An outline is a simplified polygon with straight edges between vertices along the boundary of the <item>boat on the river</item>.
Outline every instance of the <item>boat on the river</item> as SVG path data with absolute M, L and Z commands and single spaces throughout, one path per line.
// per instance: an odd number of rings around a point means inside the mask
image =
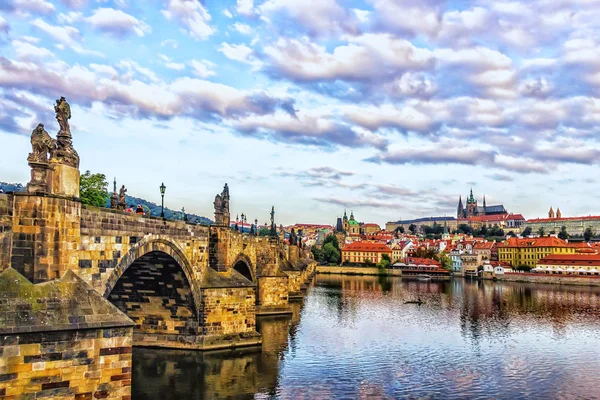
M 432 278 L 432 276 L 427 274 L 421 274 L 414 276 L 419 280 L 431 280 Z

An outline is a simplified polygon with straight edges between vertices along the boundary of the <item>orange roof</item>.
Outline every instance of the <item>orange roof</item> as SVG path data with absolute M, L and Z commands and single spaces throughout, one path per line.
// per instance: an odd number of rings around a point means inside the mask
M 568 247 L 568 243 L 565 241 L 556 237 L 525 238 L 516 238 L 512 237 L 514 238 L 509 238 L 506 242 L 502 243 L 499 247 L 513 247 L 517 248 L 524 247 Z
M 476 242 L 473 247 L 475 249 L 491 249 L 493 246 L 495 242 Z
M 374 223 L 367 223 L 363 224 L 363 227 L 376 227 L 380 228 L 380 226 L 378 224 Z
M 587 265 L 600 266 L 600 254 L 553 254 L 542 258 L 536 264 L 548 264 L 571 265 Z
M 391 249 L 384 244 L 380 243 L 358 242 L 354 242 L 346 246 L 341 250 L 344 252 L 349 251 L 372 252 L 380 252 L 391 253 Z
M 424 265 L 434 265 L 440 267 L 441 267 L 441 263 L 438 261 L 431 259 L 427 258 L 413 257 L 408 257 L 407 259 L 407 263 L 419 264 Z
M 558 222 L 562 221 L 583 220 L 581 221 L 599 220 L 600 216 L 582 216 L 580 217 L 573 217 L 551 218 L 543 218 L 531 219 L 527 220 L 528 223 L 543 222 Z

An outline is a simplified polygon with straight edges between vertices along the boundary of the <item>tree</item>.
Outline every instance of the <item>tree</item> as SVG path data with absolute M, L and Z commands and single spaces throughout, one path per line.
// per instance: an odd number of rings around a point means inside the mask
M 269 228 L 268 228 L 265 226 L 259 229 L 258 235 L 261 236 L 269 236 L 270 232 Z
M 339 243 L 336 235 L 334 234 L 329 234 L 325 239 L 323 245 L 324 246 L 329 243 L 332 243 L 334 247 L 335 248 L 339 251 L 340 250 L 339 245 Z
M 532 268 L 531 266 L 523 264 L 520 265 L 516 267 L 516 270 L 519 271 L 526 272 L 530 272 Z
M 82 204 L 95 206 L 98 207 L 105 207 L 109 198 L 108 188 L 108 184 L 106 180 L 106 175 L 97 173 L 93 175 L 88 169 L 80 178 L 80 197 Z
M 587 242 L 589 242 L 593 236 L 594 234 L 591 228 L 592 227 L 588 227 L 584 232 L 584 240 Z
M 567 231 L 566 226 L 562 226 L 560 231 L 558 234 L 558 238 L 565 240 L 569 238 L 569 235 Z
M 459 233 L 468 234 L 473 234 L 473 230 L 471 226 L 467 224 L 460 224 L 458 227 L 458 231 Z
M 532 232 L 532 228 L 528 226 L 529 227 L 527 227 L 522 231 L 522 235 L 525 236 L 530 236 Z
M 340 258 L 340 251 L 334 247 L 333 243 L 331 242 L 327 242 L 323 247 L 323 252 L 324 256 L 323 257 L 325 261 L 331 264 L 339 264 Z
M 320 263 L 324 263 L 325 262 L 324 257 L 324 251 L 320 248 L 317 246 L 312 246 L 311 251 L 315 260 Z M 262 236 L 266 236 L 268 235 L 268 231 L 267 234 Z
M 544 236 L 545 232 L 544 227 L 542 226 L 538 229 L 537 234 L 540 236 Z
M 416 233 L 417 227 L 415 224 L 410 224 L 408 229 L 409 229 L 410 232 L 414 235 Z
M 398 229 L 398 231 L 402 234 L 406 233 L 405 232 L 405 230 L 403 226 L 400 226 Z
M 388 268 L 391 263 L 390 261 L 383 258 L 376 264 L 376 265 L 379 270 L 383 269 Z
M 382 256 L 382 260 L 386 260 L 391 263 L 391 259 L 389 255 L 387 254 L 383 254 Z

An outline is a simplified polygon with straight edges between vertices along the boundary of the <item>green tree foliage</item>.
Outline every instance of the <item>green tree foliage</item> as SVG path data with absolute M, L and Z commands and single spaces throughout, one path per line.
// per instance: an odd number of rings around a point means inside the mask
M 259 229 L 258 234 L 260 236 L 269 236 L 270 232 L 269 228 L 263 226 Z M 312 247 L 315 248 L 315 246 Z
M 542 227 L 540 227 L 537 232 L 538 235 L 540 236 L 544 236 L 545 232 L 544 228 Z
M 410 232 L 414 235 L 416 233 L 417 227 L 415 224 L 410 224 L 408 229 L 409 229 Z
M 560 232 L 558 233 L 558 237 L 561 239 L 565 240 L 569 238 L 569 235 L 567 231 L 566 226 L 562 226 Z M 542 229 L 541 227 L 540 229 Z
M 457 229 L 458 233 L 469 234 L 473 234 L 473 230 L 472 227 L 467 224 L 460 224 Z
M 584 240 L 587 242 L 589 242 L 594 235 L 593 231 L 592 231 L 591 227 L 588 227 L 584 232 Z
M 532 228 L 528 226 L 528 227 L 525 228 L 522 232 L 522 236 L 527 237 L 525 236 L 530 236 L 532 232 Z
M 100 173 L 92 174 L 88 169 L 80 178 L 80 197 L 82 204 L 95 206 L 96 207 L 105 207 L 109 198 L 108 187 L 108 183 L 104 174 L 98 174 Z
M 334 247 L 335 248 L 339 251 L 340 250 L 339 245 L 339 243 L 336 235 L 334 234 L 329 234 L 325 239 L 323 245 L 324 246 L 329 243 L 332 243 Z
M 376 265 L 379 270 L 382 270 L 388 268 L 391 263 L 390 261 L 383 258 L 376 264 Z
M 403 226 L 400 226 L 397 230 L 402 234 L 406 233 L 405 232 L 405 230 Z
M 383 254 L 382 256 L 382 260 L 386 260 L 391 263 L 391 259 L 389 255 L 387 254 Z
M 338 264 L 340 260 L 340 251 L 334 247 L 333 243 L 331 242 L 327 242 L 323 247 L 323 251 L 324 261 L 331 264 Z

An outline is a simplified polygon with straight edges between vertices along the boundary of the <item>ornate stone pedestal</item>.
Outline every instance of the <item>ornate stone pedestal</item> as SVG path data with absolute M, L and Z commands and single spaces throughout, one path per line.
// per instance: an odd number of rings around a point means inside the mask
M 27 186 L 27 192 L 30 193 L 42 192 L 46 193 L 50 192 L 51 188 L 50 180 L 52 175 L 52 167 L 47 163 L 29 162 L 29 166 L 31 167 L 31 179 Z
M 52 164 L 53 170 L 51 176 L 51 193 L 56 195 L 70 197 L 79 197 L 80 174 L 79 169 L 74 167 L 63 164 L 53 162 Z

